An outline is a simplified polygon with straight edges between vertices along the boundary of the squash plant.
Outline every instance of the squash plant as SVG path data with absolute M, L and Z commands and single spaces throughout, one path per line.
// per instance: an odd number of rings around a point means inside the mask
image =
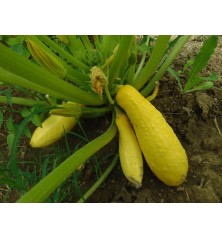
M 0 102 L 30 106 L 32 110 L 23 120 L 13 141 L 9 163 L 12 167 L 15 178 L 22 190 L 26 191 L 21 176 L 18 172 L 16 153 L 18 143 L 27 125 L 35 116 L 43 113 L 60 117 L 70 117 L 77 121 L 82 118 L 96 118 L 112 111 L 112 121 L 109 129 L 97 138 L 93 140 L 74 153 L 20 198 L 17 202 L 43 202 L 75 171 L 89 158 L 112 140 L 118 131 L 115 120 L 120 110 L 115 98 L 118 91 L 124 85 L 131 85 L 138 94 L 145 99 L 150 100 L 149 95 L 157 93 L 157 83 L 162 77 L 184 45 L 189 40 L 190 36 L 179 36 L 173 39 L 169 35 L 159 36 L 155 39 L 149 36 L 137 37 L 132 35 L 116 36 L 39 36 L 23 36 L 31 57 L 24 56 L 14 51 L 6 44 L 0 43 L 0 81 L 8 85 L 12 85 L 18 89 L 26 89 L 35 94 L 35 98 L 7 96 L 0 96 Z M 117 163 L 118 154 L 96 184 L 85 194 L 85 199 L 93 192 L 108 175 Z M 46 146 L 54 141 L 49 139 L 52 133 L 46 130 L 46 141 L 40 147 Z M 62 137 L 61 128 L 62 126 L 65 134 L 65 128 L 62 123 L 59 130 L 60 136 L 55 139 Z M 67 127 L 69 131 L 76 124 L 71 120 L 72 126 Z M 38 126 L 44 130 L 44 122 Z M 33 134 L 41 135 L 41 130 Z M 169 185 L 179 184 L 170 181 Z M 187 170 L 185 166 L 183 180 Z M 56 122 L 52 120 L 51 127 Z M 155 121 L 155 116 L 151 121 Z

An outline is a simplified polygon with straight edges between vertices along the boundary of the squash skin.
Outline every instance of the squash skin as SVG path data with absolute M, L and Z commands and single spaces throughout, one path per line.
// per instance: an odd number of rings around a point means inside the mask
M 42 123 L 42 127 L 37 127 L 33 134 L 31 139 L 30 144 L 33 148 L 41 148 L 46 147 L 56 142 L 64 136 L 64 130 L 66 133 L 71 131 L 71 130 L 75 125 L 77 121 L 74 117 L 67 117 L 56 115 L 51 115 Z
M 119 131 L 119 152 L 120 162 L 123 173 L 128 180 L 129 181 L 137 188 L 138 188 L 142 185 L 143 171 L 143 158 L 142 153 L 133 128 L 128 118 L 125 113 L 121 112 L 117 114 L 116 119 L 116 124 Z
M 184 182 L 186 178 L 188 170 L 188 161 L 186 153 L 178 138 L 161 113 L 148 101 L 133 87 L 129 85 L 122 86 L 117 92 L 116 97 L 117 103 L 124 109 L 130 119 L 135 131 L 142 151 L 148 165 L 154 174 L 164 183 L 169 186 L 177 186 Z

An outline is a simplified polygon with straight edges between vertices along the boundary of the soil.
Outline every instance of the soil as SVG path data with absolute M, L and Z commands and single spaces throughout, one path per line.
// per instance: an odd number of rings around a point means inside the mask
M 222 201 L 222 94 L 221 90 L 222 85 L 221 76 L 222 54 L 222 37 L 220 37 L 220 41 L 217 48 L 208 65 L 201 75 L 208 75 L 214 72 L 220 72 L 220 79 L 215 84 L 216 87 L 206 91 L 184 94 L 180 92 L 177 81 L 167 73 L 160 82 L 159 92 L 156 98 L 152 102 L 155 107 L 162 113 L 180 140 L 187 153 L 189 161 L 189 169 L 186 181 L 178 187 L 170 187 L 165 185 L 156 178 L 144 161 L 144 176 L 142 185 L 138 190 L 125 179 L 119 163 L 114 169 L 105 181 L 86 202 L 92 203 L 106 202 L 137 203 L 189 203 L 193 202 L 198 203 L 218 203 Z M 110 121 L 110 115 L 105 116 L 97 119 L 86 119 L 81 121 L 84 129 L 90 139 L 97 137 L 109 127 Z M 202 37 L 193 37 L 184 47 L 183 51 L 179 54 L 173 65 L 173 69 L 181 69 L 186 60 L 196 54 L 202 43 Z M 81 176 L 79 180 L 79 188 L 83 192 L 94 182 L 96 177 L 93 167 L 90 163 L 86 163 L 85 167 L 81 170 Z M 110 159 L 103 159 L 104 155 L 113 154 L 118 151 L 118 134 L 114 140 L 100 151 L 96 155 L 99 161 L 102 170 L 110 163 Z M 75 192 L 71 198 L 64 199 L 64 202 L 74 202 L 78 200 Z M 15 192 L 8 201 L 15 202 L 18 196 Z M 73 137 L 69 138 L 74 146 L 77 141 Z M 186 75 L 183 76 L 185 81 Z

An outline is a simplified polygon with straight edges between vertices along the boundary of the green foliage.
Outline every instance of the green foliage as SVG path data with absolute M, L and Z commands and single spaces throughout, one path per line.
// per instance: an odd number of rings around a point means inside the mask
M 216 47 L 217 47 L 218 41 L 218 36 L 209 36 L 204 42 L 199 52 L 195 57 L 194 59 L 189 59 L 184 66 L 182 71 L 177 72 L 171 68 L 168 68 L 168 70 L 176 79 L 177 80 L 180 87 L 181 91 L 185 93 L 192 92 L 200 90 L 205 90 L 209 89 L 213 87 L 213 81 L 217 81 L 219 76 L 218 73 L 213 73 L 210 75 L 206 77 L 202 77 L 198 75 L 206 66 Z M 184 86 L 182 86 L 182 82 L 180 78 L 180 75 L 185 72 L 191 68 L 191 70 L 189 70 L 188 77 Z
M 25 36 L 2 36 L 2 39 L 1 37 L 0 42 L 2 42 L 7 45 L 14 51 L 18 54 L 23 56 L 28 59 L 30 55 L 29 51 L 27 49 L 24 40 L 25 42 Z

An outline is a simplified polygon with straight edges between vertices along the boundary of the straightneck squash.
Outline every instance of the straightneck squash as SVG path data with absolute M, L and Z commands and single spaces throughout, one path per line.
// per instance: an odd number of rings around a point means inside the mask
M 78 120 L 74 117 L 68 117 L 56 115 L 51 115 L 42 123 L 42 127 L 38 127 L 34 132 L 31 139 L 30 144 L 33 148 L 39 148 L 46 147 L 54 143 L 60 139 L 61 139 L 64 134 L 69 132 L 74 127 Z
M 154 174 L 165 184 L 171 186 L 178 186 L 185 181 L 188 170 L 188 161 L 186 153 L 178 138 L 161 113 L 148 101 L 133 87 L 129 85 L 125 85 L 118 89 L 116 96 L 116 101 L 127 114 L 133 126 L 142 151 L 148 165 Z
M 117 110 L 116 120 L 116 124 L 119 132 L 119 152 L 120 162 L 123 173 L 128 180 L 129 181 L 137 188 L 138 188 L 142 185 L 143 171 L 143 159 L 141 150 L 138 142 L 133 128 L 128 117 L 127 116 L 124 112 Z

